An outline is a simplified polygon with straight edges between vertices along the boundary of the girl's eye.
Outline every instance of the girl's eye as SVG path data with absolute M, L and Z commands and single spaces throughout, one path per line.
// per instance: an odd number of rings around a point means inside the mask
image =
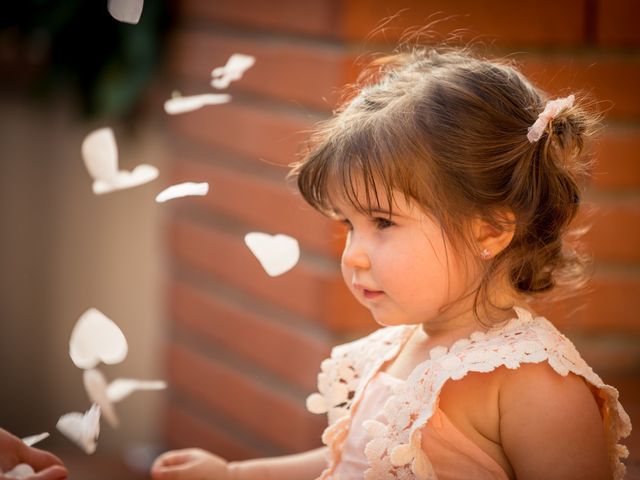
M 377 228 L 381 230 L 384 229 L 394 226 L 395 224 L 393 221 L 388 218 L 380 217 L 376 217 L 372 219 Z

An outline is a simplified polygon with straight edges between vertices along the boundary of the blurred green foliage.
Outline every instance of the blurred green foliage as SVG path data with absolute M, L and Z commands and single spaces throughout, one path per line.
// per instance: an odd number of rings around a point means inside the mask
M 148 85 L 161 60 L 165 34 L 169 27 L 169 15 L 167 2 L 160 0 L 146 0 L 139 23 L 134 25 L 119 22 L 110 15 L 107 8 L 107 0 L 18 0 L 5 3 L 0 19 L 0 36 L 10 36 L 23 46 L 19 52 L 40 58 L 45 67 L 38 69 L 35 90 L 40 94 L 46 94 L 59 87 L 76 89 L 79 94 L 85 114 L 92 116 L 114 116 L 126 117 L 133 112 L 144 88 Z

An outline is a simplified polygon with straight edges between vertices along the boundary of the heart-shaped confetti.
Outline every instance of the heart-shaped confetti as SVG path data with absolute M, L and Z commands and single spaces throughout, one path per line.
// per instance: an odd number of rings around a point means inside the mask
M 131 172 L 118 169 L 118 152 L 114 134 L 112 128 L 106 127 L 92 132 L 85 137 L 81 149 L 84 162 L 87 169 L 94 181 L 92 187 L 94 194 L 102 194 L 118 190 L 135 187 L 154 180 L 159 174 L 157 168 L 145 164 L 137 166 Z
M 89 369 L 84 371 L 83 378 L 85 389 L 91 401 L 99 406 L 105 419 L 115 428 L 118 424 L 118 419 L 113 404 L 122 400 L 136 391 L 147 390 L 160 390 L 166 388 L 166 382 L 162 381 L 155 381 L 131 379 L 117 379 L 110 383 L 108 383 L 102 372 L 96 369 Z
M 69 354 L 75 365 L 83 369 L 92 369 L 101 362 L 107 364 L 116 364 L 124 360 L 128 352 L 127 341 L 119 327 L 99 310 L 92 308 L 84 313 L 78 320 L 71 334 L 69 345 Z
M 23 463 L 21 463 L 16 465 L 13 469 L 9 471 L 4 473 L 0 469 L 0 477 L 3 479 L 19 479 L 21 480 L 26 479 L 34 475 L 36 473 L 30 465 Z
M 100 407 L 94 403 L 89 410 L 83 414 L 77 412 L 73 412 L 62 415 L 56 424 L 56 428 L 69 439 L 75 443 L 88 454 L 94 453 L 97 446 L 97 441 L 100 430 Z
M 224 66 L 213 69 L 211 73 L 212 79 L 211 84 L 214 88 L 221 89 L 227 88 L 233 80 L 234 81 L 239 80 L 243 75 L 255 62 L 255 57 L 249 55 L 236 53 L 231 55 L 227 62 Z
M 206 182 L 199 183 L 189 182 L 174 185 L 167 188 L 158 194 L 155 199 L 157 203 L 162 203 L 177 198 L 188 196 L 202 196 L 207 195 L 209 188 L 209 184 Z
M 43 433 L 22 438 L 23 443 L 24 443 L 28 446 L 32 446 L 36 444 L 49 437 L 49 433 L 47 432 L 43 432 Z
M 261 232 L 251 232 L 245 235 L 244 240 L 247 246 L 256 257 L 268 275 L 274 277 L 282 274 L 288 271 L 296 265 L 300 256 L 300 251 L 298 242 L 295 238 L 282 234 L 271 235 Z
M 139 22 L 143 8 L 144 0 L 108 0 L 108 10 L 112 17 L 121 22 L 132 24 L 136 24 Z
M 227 103 L 231 100 L 231 95 L 227 94 L 199 94 L 201 95 L 183 96 L 177 95 L 168 100 L 164 104 L 164 109 L 167 114 L 179 114 L 193 111 L 208 105 L 215 105 Z

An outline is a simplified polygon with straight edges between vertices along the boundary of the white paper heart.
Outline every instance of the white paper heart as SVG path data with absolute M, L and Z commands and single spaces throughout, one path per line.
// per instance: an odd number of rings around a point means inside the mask
M 160 390 L 166 388 L 166 382 L 162 381 L 154 381 L 131 379 L 117 379 L 109 384 L 103 374 L 97 369 L 84 370 L 83 376 L 83 380 L 86 392 L 90 399 L 100 407 L 104 417 L 113 427 L 117 427 L 119 422 L 113 404 L 120 401 L 136 391 L 145 390 Z
M 43 432 L 43 433 L 22 438 L 23 443 L 24 443 L 28 446 L 32 446 L 49 437 L 49 433 L 47 432 Z
M 119 363 L 125 359 L 128 352 L 128 347 L 126 339 L 118 326 L 101 312 L 94 308 L 90 308 L 77 321 L 70 336 L 69 349 L 70 356 L 75 365 L 83 369 L 90 369 L 95 367 L 98 363 L 113 364 Z
M 100 408 L 103 416 L 113 428 L 118 427 L 119 421 L 112 402 L 109 398 L 107 392 L 108 385 L 105 377 L 98 369 L 88 369 L 83 372 L 83 381 L 86 392 L 91 402 L 98 405 Z
M 153 181 L 158 177 L 159 173 L 158 169 L 150 165 L 143 164 L 136 167 L 131 171 L 119 170 L 113 181 L 106 181 L 99 179 L 95 180 L 92 186 L 93 192 L 98 195 L 124 189 L 131 188 Z
M 118 402 L 127 397 L 136 391 L 140 391 L 161 390 L 166 389 L 167 385 L 165 381 L 153 380 L 121 379 L 117 379 L 110 383 L 107 389 L 107 395 L 112 402 Z
M 268 275 L 274 277 L 282 274 L 288 271 L 296 265 L 300 256 L 300 251 L 298 242 L 295 238 L 282 234 L 277 234 L 273 236 L 266 233 L 258 232 L 251 232 L 245 235 L 244 240 L 247 246 L 256 257 Z
M 35 474 L 35 472 L 31 466 L 22 462 L 21 464 L 16 465 L 13 469 L 9 471 L 4 473 L 0 469 L 0 474 L 2 479 L 25 479 Z
M 112 17 L 119 21 L 132 24 L 137 24 L 141 16 L 144 2 L 143 0 L 108 0 L 108 10 Z
M 231 100 L 231 95 L 227 94 L 200 94 L 202 95 L 184 96 L 176 96 L 164 102 L 164 109 L 167 114 L 180 114 L 196 110 L 205 106 L 206 105 L 215 105 L 227 103 Z
M 100 430 L 100 407 L 94 403 L 89 410 L 83 414 L 76 412 L 72 412 L 61 416 L 56 425 L 56 428 L 69 439 L 75 443 L 88 454 L 94 453 L 97 446 L 97 441 Z
M 177 198 L 188 196 L 202 196 L 207 195 L 209 188 L 209 184 L 205 182 L 200 183 L 188 182 L 174 185 L 167 188 L 158 194 L 155 199 L 157 203 L 162 203 Z
M 233 80 L 234 81 L 239 80 L 248 69 L 254 65 L 256 58 L 250 55 L 236 53 L 231 55 L 226 64 L 221 67 L 214 68 L 211 73 L 212 79 L 211 84 L 214 88 L 221 89 L 227 88 Z
M 84 162 L 89 174 L 93 179 L 93 193 L 102 194 L 118 190 L 135 187 L 154 180 L 159 174 L 157 168 L 145 164 L 137 166 L 133 171 L 119 170 L 118 165 L 118 152 L 114 134 L 111 128 L 105 127 L 92 132 L 85 137 L 81 149 Z

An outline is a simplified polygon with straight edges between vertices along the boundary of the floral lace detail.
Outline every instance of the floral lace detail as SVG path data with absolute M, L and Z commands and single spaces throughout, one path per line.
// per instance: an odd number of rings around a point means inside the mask
M 500 366 L 516 370 L 522 363 L 539 363 L 545 361 L 559 374 L 565 376 L 570 372 L 581 376 L 598 389 L 604 402 L 602 409 L 606 425 L 610 459 L 615 480 L 624 478 L 625 468 L 620 459 L 629 455 L 626 447 L 618 444 L 620 439 L 629 435 L 631 428 L 630 419 L 618 401 L 618 393 L 616 389 L 605 384 L 583 360 L 571 342 L 543 317 L 534 318 L 527 310 L 516 308 L 517 317 L 502 326 L 483 332 L 476 332 L 468 338 L 459 340 L 449 348 L 437 347 L 430 352 L 430 358 L 415 367 L 408 379 L 395 387 L 394 393 L 386 402 L 383 412 L 387 422 L 366 421 L 363 426 L 371 439 L 366 445 L 365 454 L 370 467 L 364 474 L 365 480 L 404 479 L 434 480 L 437 476 L 421 446 L 421 431 L 434 412 L 440 392 L 446 381 L 460 379 L 470 372 L 489 372 Z M 399 345 L 391 348 L 392 340 L 399 344 L 399 334 L 408 335 L 394 327 L 394 332 L 384 328 L 366 338 L 335 350 L 336 357 L 323 364 L 323 370 L 319 377 L 319 389 L 324 403 L 317 397 L 310 402 L 315 412 L 328 411 L 331 425 L 324 431 L 323 441 L 330 446 L 333 453 L 329 467 L 320 478 L 329 479 L 339 457 L 341 446 L 347 437 L 350 424 L 349 410 L 366 384 L 355 379 L 369 378 L 379 369 L 384 361 L 376 361 L 365 371 L 368 359 L 389 359 L 398 351 Z M 347 388 L 332 386 L 336 380 Z

